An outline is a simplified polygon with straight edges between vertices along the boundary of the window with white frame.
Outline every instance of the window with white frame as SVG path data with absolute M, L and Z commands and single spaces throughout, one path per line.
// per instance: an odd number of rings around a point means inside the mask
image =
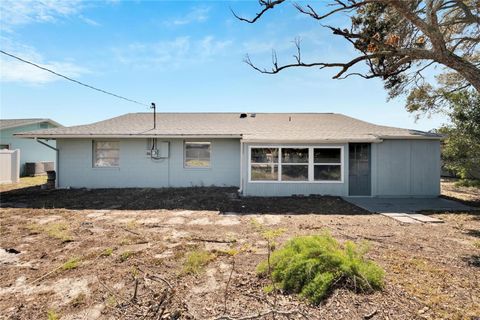
M 309 148 L 281 148 L 281 181 L 309 181 L 308 171 L 309 173 Z
M 279 148 L 251 148 L 251 168 L 250 170 L 251 180 L 258 181 L 277 181 L 279 177 L 278 175 L 279 161 Z
M 341 176 L 342 171 L 341 150 L 340 148 L 313 148 L 313 153 L 314 167 L 313 169 L 314 181 L 341 181 L 342 175 Z
M 211 155 L 211 142 L 185 142 L 184 147 L 184 166 L 187 168 L 209 168 L 211 163 L 210 159 Z
M 94 167 L 119 167 L 119 141 L 93 141 L 93 163 Z
M 280 182 L 342 182 L 342 177 L 343 167 L 342 158 L 343 154 L 342 147 L 290 147 L 250 147 L 250 181 L 257 182 L 279 181 Z

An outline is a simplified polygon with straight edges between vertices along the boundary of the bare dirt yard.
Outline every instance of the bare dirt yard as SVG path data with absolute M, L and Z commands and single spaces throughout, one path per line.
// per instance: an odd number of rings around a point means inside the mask
M 480 212 L 458 213 L 434 213 L 444 224 L 402 224 L 383 216 L 370 214 L 336 197 L 274 198 L 238 198 L 233 188 L 89 190 L 42 190 L 38 187 L 25 187 L 21 190 L 10 187 L 1 191 L 0 229 L 0 319 L 218 319 L 257 318 L 272 319 L 274 315 L 257 316 L 276 308 L 288 314 L 275 314 L 276 319 L 478 319 L 480 312 Z M 268 229 L 285 229 L 277 240 L 279 246 L 296 235 L 318 234 L 327 230 L 340 241 L 368 241 L 370 245 L 369 258 L 377 262 L 385 271 L 385 285 L 384 290 L 372 293 L 353 292 L 338 286 L 320 306 L 313 306 L 296 296 L 278 294 L 273 308 L 275 294 L 264 291 L 269 279 L 258 278 L 255 267 L 268 256 L 267 243 L 258 230 L 258 224 Z
M 446 198 L 455 200 L 460 201 L 468 205 L 476 207 L 480 207 L 480 189 L 475 187 L 465 187 L 456 185 L 457 180 L 450 178 L 443 178 L 441 184 L 441 188 L 442 196 Z

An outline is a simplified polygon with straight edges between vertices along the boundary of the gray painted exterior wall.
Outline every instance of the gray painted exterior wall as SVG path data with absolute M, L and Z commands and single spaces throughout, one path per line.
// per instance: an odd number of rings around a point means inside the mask
M 184 139 L 158 140 L 169 142 L 169 158 L 161 160 L 152 160 L 146 153 L 148 146 L 148 139 L 120 139 L 120 161 L 119 168 L 93 168 L 92 139 L 59 139 L 56 144 L 60 151 L 59 187 L 117 188 L 128 187 L 179 187 L 202 186 L 231 186 L 240 187 L 240 158 L 242 157 L 242 194 L 248 196 L 283 196 L 316 194 L 323 195 L 348 196 L 348 144 L 288 144 L 288 146 L 343 146 L 343 182 L 306 182 L 287 183 L 283 182 L 248 182 L 249 146 L 284 146 L 277 144 L 242 144 L 242 156 L 240 154 L 240 139 L 219 139 L 201 140 L 211 142 L 211 167 L 207 169 L 184 168 Z M 381 143 L 371 145 L 372 196 L 385 197 L 392 196 L 405 197 L 416 196 L 423 197 L 438 196 L 440 192 L 440 142 L 435 140 L 386 140 Z
M 40 162 L 44 161 L 55 162 L 56 156 L 55 151 L 42 145 L 33 139 L 26 139 L 13 136 L 13 134 L 17 133 L 43 129 L 46 127 L 40 127 L 40 123 L 35 124 L 32 124 L 18 127 L 0 130 L 0 144 L 9 144 L 11 150 L 20 149 L 20 174 L 24 175 L 26 162 Z M 57 143 L 53 140 L 48 142 L 51 146 L 55 147 Z M 47 127 L 50 128 L 56 127 L 46 122 Z
M 427 196 L 438 196 L 440 193 L 440 174 L 441 170 L 440 155 L 440 141 L 436 140 L 387 140 L 378 144 L 372 144 L 372 195 L 376 196 L 385 197 L 396 196 L 400 197 Z
M 436 140 L 386 140 L 371 145 L 371 166 L 372 196 L 381 197 L 434 197 L 440 195 L 440 141 Z M 322 144 L 307 145 L 303 144 L 287 144 L 291 146 L 344 146 L 343 159 L 343 183 L 311 182 L 307 183 L 263 182 L 248 182 L 248 147 L 258 145 L 268 145 L 266 144 L 243 144 L 244 158 L 242 172 L 243 193 L 248 196 L 281 196 L 317 194 L 324 195 L 349 196 L 348 144 L 334 144 L 330 145 Z M 268 144 L 270 146 L 282 146 L 277 144 Z
M 169 142 L 169 157 L 161 160 L 154 160 L 147 156 L 148 144 L 148 139 L 101 139 L 101 141 L 111 140 L 120 142 L 119 168 L 93 168 L 93 148 L 91 139 L 59 139 L 56 144 L 59 150 L 59 188 L 69 187 L 108 188 L 143 187 L 157 188 L 162 187 L 222 186 L 239 186 L 240 180 L 240 143 L 238 139 L 223 139 L 199 140 L 211 142 L 211 167 L 204 169 L 184 168 L 184 139 L 157 140 Z M 195 141 L 193 138 L 187 141 Z

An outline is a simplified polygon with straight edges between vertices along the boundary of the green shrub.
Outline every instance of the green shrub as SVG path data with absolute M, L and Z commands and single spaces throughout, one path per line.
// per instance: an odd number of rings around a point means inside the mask
M 470 179 L 459 179 L 455 184 L 455 186 L 460 187 L 469 187 L 480 188 L 480 180 Z
M 195 250 L 187 253 L 183 266 L 183 270 L 182 270 L 184 274 L 196 274 L 200 273 L 209 262 L 216 258 L 216 256 L 208 251 L 200 250 Z
M 365 260 L 364 256 L 368 249 L 365 244 L 359 245 L 347 240 L 342 246 L 338 241 L 328 234 L 305 236 L 296 237 L 287 242 L 284 247 L 272 253 L 270 261 L 271 273 L 274 282 L 286 293 L 298 293 L 316 305 L 328 295 L 335 285 L 345 285 L 349 288 L 368 292 L 383 288 L 384 271 L 372 261 Z M 264 261 L 257 266 L 257 272 L 264 276 L 268 276 L 268 261 Z

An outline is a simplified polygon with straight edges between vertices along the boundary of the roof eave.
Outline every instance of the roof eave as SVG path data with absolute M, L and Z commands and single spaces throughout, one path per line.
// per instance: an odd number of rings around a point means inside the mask
M 324 143 L 328 144 L 335 143 L 379 143 L 384 140 L 374 138 L 370 139 L 252 139 L 246 138 L 248 139 L 242 139 L 242 142 L 247 143 L 276 143 L 280 144 L 291 143 L 299 144 L 304 143 L 308 144 L 315 143 Z
M 6 126 L 2 126 L 1 129 L 10 129 L 25 126 L 34 124 L 47 122 L 57 127 L 62 127 L 64 126 L 59 123 L 50 119 L 38 119 L 40 120 L 29 121 L 31 122 L 26 122 L 21 124 L 17 124 Z
M 378 137 L 384 140 L 441 140 L 445 139 L 445 137 L 441 135 L 434 136 L 420 135 L 414 135 L 410 136 L 380 136 Z
M 16 133 L 15 136 L 22 138 L 29 138 L 52 139 L 64 139 L 87 138 L 91 139 L 106 138 L 112 139 L 119 138 L 163 138 L 165 139 L 176 138 L 236 138 L 240 139 L 242 136 L 238 134 L 220 134 L 222 135 L 214 134 L 175 134 L 163 135 L 141 134 L 46 134 L 24 133 Z

